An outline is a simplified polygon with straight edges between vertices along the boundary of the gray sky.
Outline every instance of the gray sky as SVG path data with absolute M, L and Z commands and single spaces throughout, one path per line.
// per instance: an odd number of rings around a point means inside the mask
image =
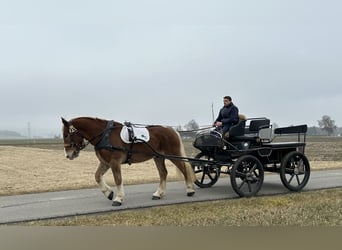
M 183 125 L 194 118 L 200 125 L 212 124 L 211 106 L 213 102 L 216 116 L 224 95 L 231 95 L 234 102 L 247 117 L 267 116 L 274 122 L 281 126 L 306 123 L 311 127 L 324 115 L 329 115 L 338 126 L 342 126 L 341 98 L 342 18 L 342 2 L 330 0 L 257 0 L 232 1 L 228 0 L 128 0 L 124 1 L 94 0 L 14 0 L 8 1 L 0 0 L 0 117 L 0 129 L 25 130 L 29 121 L 33 133 L 60 133 L 60 115 L 68 119 L 78 116 L 94 116 L 123 122 L 127 120 L 138 123 L 173 125 Z

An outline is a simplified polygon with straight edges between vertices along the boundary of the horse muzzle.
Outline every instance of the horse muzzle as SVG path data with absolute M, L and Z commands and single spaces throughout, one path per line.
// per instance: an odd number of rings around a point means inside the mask
M 65 155 L 67 159 L 72 160 L 78 157 L 79 155 L 79 151 L 71 151 L 69 152 L 65 151 Z

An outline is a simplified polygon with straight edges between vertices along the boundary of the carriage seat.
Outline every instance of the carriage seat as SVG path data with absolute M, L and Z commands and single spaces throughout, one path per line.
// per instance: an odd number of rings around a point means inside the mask
M 255 134 L 259 133 L 260 129 L 265 128 L 271 127 L 270 126 L 270 120 L 266 118 L 263 118 L 259 119 L 254 119 L 250 121 L 249 127 L 246 127 L 245 134 Z
M 233 133 L 231 135 L 231 131 L 229 131 L 229 141 L 250 141 L 255 142 L 266 139 L 266 140 L 269 139 L 271 131 L 270 124 L 270 120 L 266 118 L 258 119 L 260 118 L 256 119 L 252 119 L 250 122 L 248 127 L 243 126 L 243 132 L 239 129 L 232 127 L 230 128 L 233 129 Z
M 241 114 L 239 114 L 239 119 L 238 123 L 232 126 L 229 130 L 224 136 L 225 139 L 228 139 L 233 138 L 239 136 L 243 136 L 245 132 L 245 124 L 247 119 L 245 115 Z

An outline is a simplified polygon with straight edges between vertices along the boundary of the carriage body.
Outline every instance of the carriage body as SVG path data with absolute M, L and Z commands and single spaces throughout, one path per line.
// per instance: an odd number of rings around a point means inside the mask
M 247 121 L 245 120 L 241 121 L 230 129 L 228 138 L 224 137 L 219 133 L 212 129 L 198 134 L 192 145 L 201 151 L 194 157 L 199 160 L 191 163 L 196 175 L 195 185 L 203 188 L 210 187 L 215 184 L 221 174 L 230 174 L 232 187 L 239 196 L 253 196 L 259 191 L 263 183 L 265 171 L 279 173 L 281 181 L 285 187 L 292 191 L 299 191 L 304 188 L 309 179 L 310 173 L 310 165 L 305 153 L 307 125 L 303 125 L 279 128 L 273 130 L 269 119 L 265 118 L 254 118 Z M 286 136 L 290 136 L 292 140 L 294 135 L 297 136 L 296 141 L 278 141 L 274 139 Z

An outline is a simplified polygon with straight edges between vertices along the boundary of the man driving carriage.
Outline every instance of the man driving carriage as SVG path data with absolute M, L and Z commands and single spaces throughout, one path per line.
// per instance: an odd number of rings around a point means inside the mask
M 239 119 L 238 113 L 239 113 L 238 107 L 233 104 L 232 99 L 230 96 L 225 96 L 223 99 L 224 106 L 220 109 L 219 114 L 213 125 L 214 126 L 220 131 L 222 131 L 223 136 L 224 135 L 229 131 L 230 127 L 238 123 Z

